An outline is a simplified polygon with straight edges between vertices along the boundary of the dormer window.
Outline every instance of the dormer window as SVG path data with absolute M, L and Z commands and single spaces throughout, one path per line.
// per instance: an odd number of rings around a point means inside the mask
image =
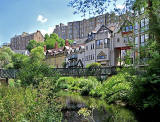
M 132 31 L 133 29 L 132 25 L 129 26 L 129 31 Z
M 129 32 L 129 27 L 127 25 L 126 30 L 126 32 Z

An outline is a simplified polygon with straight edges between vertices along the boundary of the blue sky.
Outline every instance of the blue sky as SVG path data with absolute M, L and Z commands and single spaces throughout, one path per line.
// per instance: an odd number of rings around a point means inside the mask
M 0 0 L 0 45 L 5 42 L 10 42 L 10 38 L 14 36 L 15 35 L 19 35 L 23 32 L 27 32 L 29 33 L 37 31 L 35 30 L 40 30 L 44 33 L 48 33 L 47 32 L 51 33 L 56 24 L 63 23 L 67 24 L 66 23 L 71 21 L 82 20 L 83 18 L 79 15 L 74 15 L 73 13 L 73 9 L 67 6 L 69 0 Z

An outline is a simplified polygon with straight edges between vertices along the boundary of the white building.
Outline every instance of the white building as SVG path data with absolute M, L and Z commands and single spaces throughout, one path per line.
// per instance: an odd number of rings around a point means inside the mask
M 111 66 L 111 51 L 112 35 L 112 31 L 108 28 L 105 26 L 104 25 L 96 27 L 95 31 L 93 31 L 88 35 L 88 39 L 86 40 L 85 49 L 85 66 L 87 66 L 89 64 L 96 62 L 100 63 L 103 66 Z

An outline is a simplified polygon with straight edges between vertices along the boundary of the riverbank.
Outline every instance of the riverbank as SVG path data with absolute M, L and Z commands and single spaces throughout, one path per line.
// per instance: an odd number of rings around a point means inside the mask
M 107 102 L 101 99 L 85 96 L 81 96 L 77 94 L 73 94 L 61 91 L 58 96 L 62 96 L 57 100 L 62 104 L 63 104 L 62 112 L 63 114 L 63 122 L 67 121 L 68 122 L 79 122 L 84 121 L 87 119 L 82 115 L 80 115 L 78 114 L 80 110 L 86 108 L 86 110 L 91 111 L 90 115 L 86 118 L 88 119 L 92 122 L 93 122 L 94 119 L 94 122 L 109 122 L 107 121 L 114 122 L 138 122 L 136 119 L 136 118 L 132 111 L 124 107 L 113 104 L 110 105 L 106 103 Z

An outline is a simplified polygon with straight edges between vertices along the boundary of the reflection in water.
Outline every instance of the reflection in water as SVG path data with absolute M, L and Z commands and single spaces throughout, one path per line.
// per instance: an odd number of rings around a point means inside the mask
M 63 94 L 61 98 L 60 96 L 60 102 L 63 103 L 64 106 L 62 110 L 63 114 L 63 122 L 100 122 L 137 122 L 133 113 L 127 109 L 126 108 L 114 105 L 108 105 L 104 100 L 92 98 L 90 97 L 84 97 L 77 95 L 73 95 Z M 78 114 L 78 111 L 82 108 L 86 108 L 91 111 L 91 114 L 87 119 L 83 116 Z

